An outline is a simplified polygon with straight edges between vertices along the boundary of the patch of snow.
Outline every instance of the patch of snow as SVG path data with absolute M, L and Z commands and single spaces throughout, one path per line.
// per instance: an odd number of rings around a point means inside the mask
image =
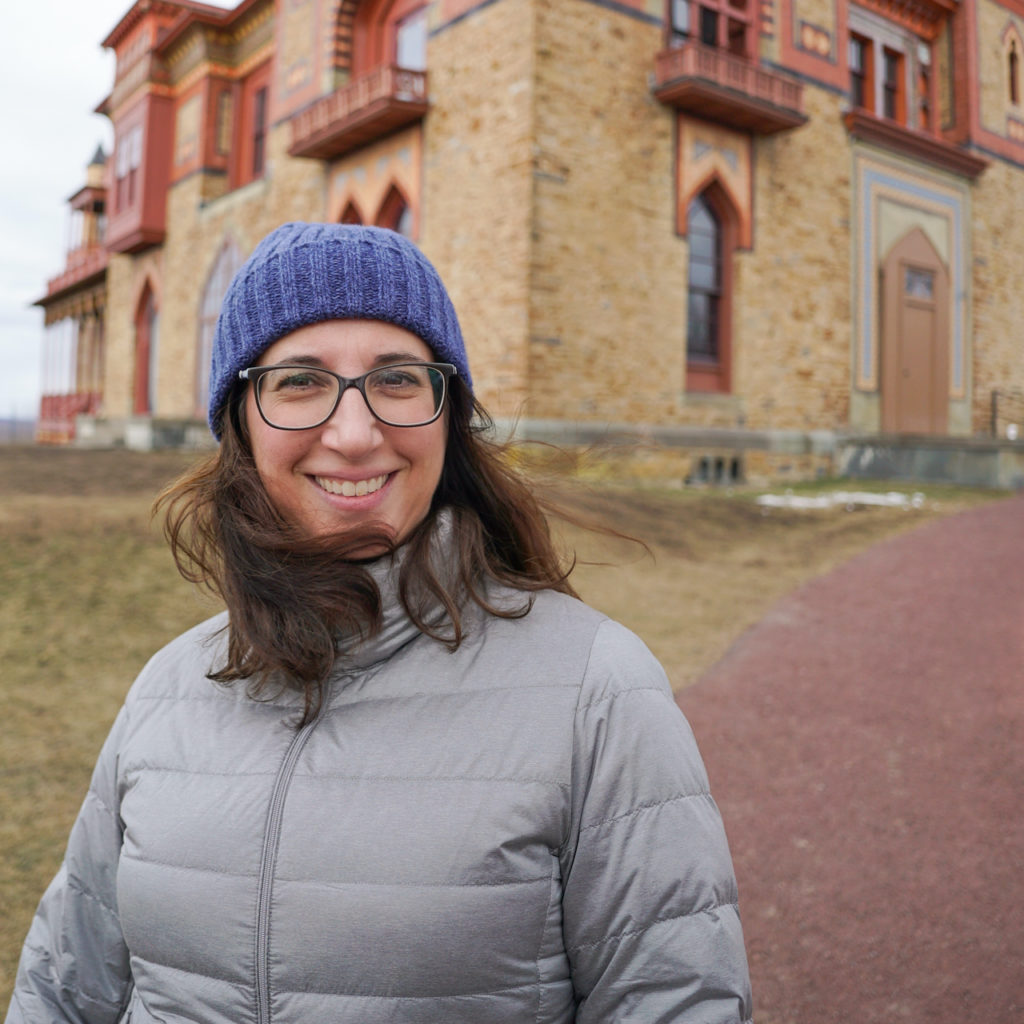
M 844 507 L 848 512 L 860 507 L 877 506 L 910 509 L 923 507 L 926 496 L 920 492 L 909 494 L 892 491 L 884 493 L 849 491 L 837 491 L 816 495 L 797 495 L 788 490 L 783 494 L 765 494 L 757 497 L 756 503 L 764 507 L 814 510 Z

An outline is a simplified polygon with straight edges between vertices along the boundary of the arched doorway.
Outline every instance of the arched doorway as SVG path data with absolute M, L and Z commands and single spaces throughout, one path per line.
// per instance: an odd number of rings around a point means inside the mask
M 154 293 L 152 287 L 147 283 L 140 299 L 135 318 L 135 355 L 133 412 L 137 415 L 150 415 L 155 412 L 156 400 L 156 376 L 159 316 Z
M 881 427 L 884 432 L 908 434 L 945 434 L 948 426 L 950 352 L 949 272 L 932 243 L 921 228 L 913 228 L 892 248 L 882 264 L 881 369 Z
M 232 279 L 242 263 L 241 254 L 233 239 L 229 237 L 223 242 L 206 281 L 200 303 L 196 358 L 195 385 L 195 410 L 197 416 L 205 417 L 209 398 L 209 379 L 214 335 L 220 308 Z

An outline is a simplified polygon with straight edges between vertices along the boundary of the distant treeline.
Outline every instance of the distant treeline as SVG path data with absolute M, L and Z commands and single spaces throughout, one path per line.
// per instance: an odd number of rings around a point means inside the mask
M 34 439 L 36 425 L 35 420 L 4 418 L 0 418 L 0 443 L 8 443 L 32 441 Z

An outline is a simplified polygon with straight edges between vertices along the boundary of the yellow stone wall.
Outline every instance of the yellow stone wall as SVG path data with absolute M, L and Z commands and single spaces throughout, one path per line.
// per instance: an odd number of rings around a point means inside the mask
M 1024 17 L 991 0 L 978 0 L 978 55 L 980 120 L 982 127 L 1001 136 L 1006 134 L 1006 120 L 1009 115 L 1020 121 L 1024 119 L 1024 109 L 1019 102 L 1015 105 L 1010 102 L 1006 32 L 1015 30 L 1021 67 L 1020 75 L 1024 75 L 1024 52 L 1020 48 L 1024 32 Z
M 977 433 L 988 429 L 989 402 L 992 389 L 1013 389 L 1024 395 L 1024 346 L 1020 327 L 1024 319 L 1024 252 L 1019 225 L 1024 224 L 1024 169 L 994 160 L 980 178 L 974 190 L 973 216 L 973 376 L 974 388 L 973 429 Z
M 758 140 L 755 147 L 754 250 L 738 257 L 734 334 L 734 389 L 744 399 L 745 426 L 756 429 L 845 429 L 849 420 L 850 366 L 850 181 L 851 167 L 850 144 L 840 118 L 839 97 L 820 89 L 804 86 L 804 109 L 810 120 L 803 127 Z
M 530 306 L 530 400 L 525 411 L 531 417 L 590 421 L 605 419 L 664 423 L 679 419 L 684 384 L 686 246 L 674 229 L 673 144 L 674 113 L 653 99 L 647 81 L 662 43 L 661 28 L 581 0 L 537 3 L 536 133 L 532 174 L 534 202 Z
M 430 35 L 428 57 L 431 110 L 424 124 L 423 187 L 419 242 L 444 278 L 460 317 L 467 345 L 477 395 L 494 416 L 514 416 L 527 398 L 526 340 L 529 333 L 529 282 L 531 167 L 535 127 L 533 75 L 534 0 L 504 0 L 476 10 Z

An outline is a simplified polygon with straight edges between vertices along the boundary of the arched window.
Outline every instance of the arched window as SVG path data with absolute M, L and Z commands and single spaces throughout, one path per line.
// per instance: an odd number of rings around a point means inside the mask
M 235 242 L 229 238 L 223 243 L 209 274 L 201 297 L 196 352 L 195 389 L 196 415 L 205 417 L 209 399 L 209 376 L 214 332 L 221 305 L 231 280 L 241 264 L 241 255 Z
M 356 78 L 382 65 L 394 64 L 407 69 L 421 71 L 426 69 L 427 31 L 427 4 L 422 0 L 366 0 L 357 10 L 353 21 L 351 71 L 352 77 Z
M 339 223 L 346 224 L 360 225 L 364 223 L 363 218 L 358 208 L 353 201 L 349 201 L 342 212 Z
M 703 196 L 697 196 L 690 204 L 687 221 L 689 244 L 687 357 L 689 361 L 717 362 L 720 354 L 719 315 L 722 292 L 722 234 L 719 218 Z
M 381 205 L 376 221 L 376 225 L 394 230 L 407 237 L 412 237 L 413 225 L 413 218 L 412 211 L 403 194 L 396 186 L 392 186 Z
M 1020 72 L 1019 68 L 1020 60 L 1016 39 L 1011 39 L 1007 58 L 1008 70 L 1009 99 L 1012 104 L 1019 105 L 1020 101 L 1019 76 Z
M 158 351 L 159 314 L 154 293 L 148 281 L 138 304 L 135 320 L 135 360 L 133 412 L 137 415 L 153 415 L 156 411 L 157 361 Z
M 730 217 L 723 216 L 724 202 L 714 197 L 709 188 L 691 200 L 687 213 L 687 233 L 689 244 L 687 307 L 687 391 L 728 391 L 730 387 L 730 326 L 731 258 L 735 232 Z

